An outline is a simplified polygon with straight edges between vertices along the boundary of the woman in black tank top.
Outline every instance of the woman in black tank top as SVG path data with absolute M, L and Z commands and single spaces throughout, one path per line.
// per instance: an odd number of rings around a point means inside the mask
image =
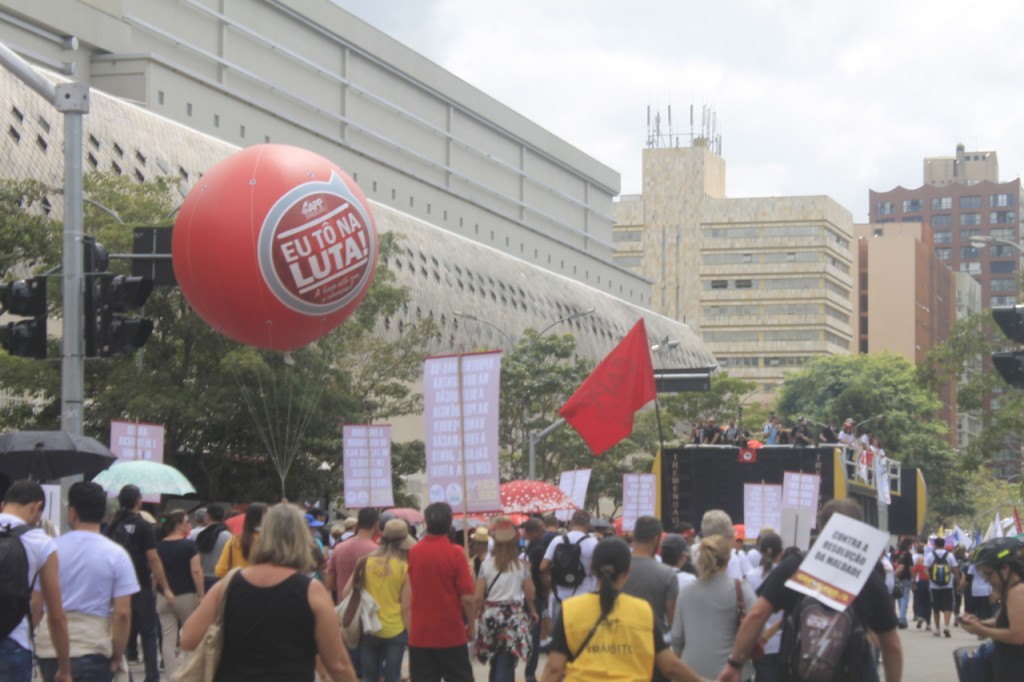
M 224 580 L 214 586 L 181 631 L 182 649 L 194 649 L 216 617 L 221 589 L 228 589 L 224 607 L 223 624 L 224 641 L 221 660 L 216 677 L 217 682 L 313 682 L 319 653 L 321 674 L 334 681 L 355 682 L 355 675 L 343 643 L 330 597 L 323 585 L 304 574 L 314 569 L 312 543 L 303 514 L 293 505 L 280 504 L 267 511 L 263 519 L 262 530 L 250 553 L 250 566 L 234 574 L 227 586 Z
M 1021 545 L 1015 538 L 1000 538 L 985 543 L 977 549 L 972 557 L 975 567 L 1001 596 L 1001 610 L 996 618 L 982 621 L 968 614 L 961 619 L 963 630 L 981 637 L 990 637 L 995 645 L 992 661 L 994 682 L 1018 682 L 1024 669 L 1024 559 L 1021 554 Z

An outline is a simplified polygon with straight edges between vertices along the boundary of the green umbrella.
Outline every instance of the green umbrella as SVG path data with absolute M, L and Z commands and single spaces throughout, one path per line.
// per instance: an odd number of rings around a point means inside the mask
M 183 474 L 174 467 L 156 462 L 144 460 L 118 462 L 96 476 L 93 481 L 103 487 L 107 492 L 118 493 L 123 486 L 131 484 L 138 486 L 143 494 L 161 494 L 184 495 L 197 492 L 193 486 Z

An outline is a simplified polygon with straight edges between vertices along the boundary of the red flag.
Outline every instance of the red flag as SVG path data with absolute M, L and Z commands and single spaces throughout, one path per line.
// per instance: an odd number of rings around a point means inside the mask
M 756 449 L 749 447 L 745 448 L 740 448 L 738 456 L 738 462 L 743 463 L 756 463 L 757 459 L 757 454 Z
M 1024 533 L 1024 528 L 1022 528 L 1022 523 L 1021 518 L 1015 505 L 1013 509 L 1014 513 L 1014 520 L 1015 522 L 1017 535 Z
M 559 410 L 559 414 L 578 432 L 596 457 L 629 436 L 633 429 L 635 412 L 655 398 L 656 392 L 649 343 L 642 318 L 583 383 Z

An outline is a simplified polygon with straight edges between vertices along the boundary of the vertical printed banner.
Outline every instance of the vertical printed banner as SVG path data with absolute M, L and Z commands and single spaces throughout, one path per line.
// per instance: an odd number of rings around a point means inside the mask
M 636 521 L 639 517 L 647 515 L 652 516 L 656 514 L 655 506 L 657 478 L 655 474 L 623 474 L 623 519 L 622 528 L 625 533 L 634 531 Z
M 806 474 L 795 472 L 785 472 L 782 493 L 782 507 L 800 509 L 817 513 L 821 479 L 818 474 Z
M 586 496 L 592 471 L 592 469 L 582 469 L 570 471 L 564 471 L 560 473 L 559 487 L 574 503 L 580 509 L 585 509 Z M 559 520 L 565 522 L 569 521 L 573 513 L 573 510 L 559 510 L 554 513 Z
M 424 366 L 424 408 L 428 496 L 430 502 L 445 501 L 457 512 L 464 510 L 472 513 L 500 511 L 498 425 L 501 352 L 484 353 L 428 358 Z
M 783 486 L 779 485 L 757 484 L 744 484 L 744 524 L 747 538 L 757 538 L 762 528 L 768 527 L 779 533 L 782 526 L 782 508 Z
M 343 461 L 345 506 L 351 510 L 366 507 L 390 507 L 394 505 L 391 471 L 391 425 L 343 425 Z
M 126 461 L 144 460 L 164 463 L 164 437 L 165 429 L 164 425 L 137 422 L 117 421 L 112 420 L 110 434 L 110 448 L 112 452 L 119 460 Z M 160 494 L 143 496 L 143 501 L 149 503 L 160 503 Z M 111 491 L 116 495 L 117 491 Z

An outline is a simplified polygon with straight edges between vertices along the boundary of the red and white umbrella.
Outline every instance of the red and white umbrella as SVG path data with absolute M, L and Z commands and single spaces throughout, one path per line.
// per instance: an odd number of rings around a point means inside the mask
M 424 522 L 424 516 L 419 510 L 411 508 L 393 508 L 385 510 L 384 514 L 390 514 L 395 517 L 402 519 L 414 525 L 423 524 Z
M 502 509 L 506 514 L 529 514 L 542 513 L 558 510 L 574 510 L 578 508 L 568 496 L 558 487 L 544 482 L 524 480 L 505 483 L 500 486 L 500 493 Z

